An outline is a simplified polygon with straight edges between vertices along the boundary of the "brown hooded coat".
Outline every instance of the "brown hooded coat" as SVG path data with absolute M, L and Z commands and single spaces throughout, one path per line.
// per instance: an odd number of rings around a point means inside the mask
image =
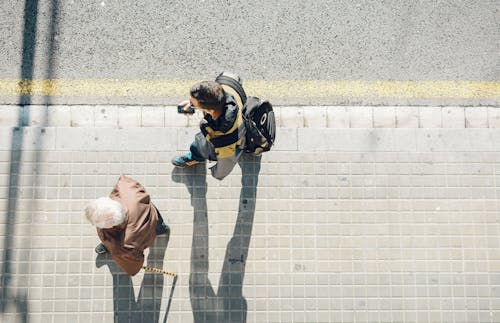
M 155 230 L 158 220 L 158 214 L 156 209 L 150 199 L 150 195 L 146 193 L 145 188 L 139 183 L 133 179 L 122 175 L 114 187 L 109 197 L 127 207 L 127 219 L 125 224 L 108 229 L 97 229 L 98 236 L 109 251 L 114 261 L 127 273 L 132 276 L 136 274 L 142 268 L 144 261 L 144 249 L 148 248 L 153 242 L 156 236 Z

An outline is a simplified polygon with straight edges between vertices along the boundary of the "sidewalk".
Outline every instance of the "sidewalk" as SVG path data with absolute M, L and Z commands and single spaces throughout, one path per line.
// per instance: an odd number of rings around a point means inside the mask
M 277 107 L 278 128 L 276 147 L 260 159 L 247 158 L 222 182 L 205 175 L 205 166 L 181 171 L 171 166 L 170 157 L 185 151 L 197 130 L 197 121 L 177 114 L 174 107 L 108 106 L 0 106 L 0 248 L 2 252 L 2 303 L 0 309 L 0 322 L 113 322 L 114 309 L 119 322 L 163 322 L 168 307 L 168 322 L 500 322 L 500 107 Z M 95 230 L 84 220 L 83 209 L 88 200 L 108 194 L 121 173 L 132 176 L 145 186 L 171 228 L 170 240 L 159 239 L 155 251 L 148 254 L 149 263 L 179 275 L 174 285 L 173 277 L 141 272 L 129 282 L 106 257 L 97 259 L 93 249 L 98 242 Z

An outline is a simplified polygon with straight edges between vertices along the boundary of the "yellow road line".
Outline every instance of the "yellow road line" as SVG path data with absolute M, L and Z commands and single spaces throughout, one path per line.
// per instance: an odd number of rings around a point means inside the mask
M 245 89 L 249 94 L 265 98 L 317 98 L 340 97 L 375 98 L 406 98 L 425 99 L 440 98 L 463 99 L 500 99 L 500 82 L 462 81 L 344 81 L 300 80 L 255 81 L 249 80 L 244 82 Z M 100 79 L 72 80 L 59 79 L 51 80 L 30 80 L 0 79 L 0 96 L 19 96 L 23 95 L 34 96 L 82 97 L 184 97 L 188 95 L 189 88 L 197 80 L 104 80 Z

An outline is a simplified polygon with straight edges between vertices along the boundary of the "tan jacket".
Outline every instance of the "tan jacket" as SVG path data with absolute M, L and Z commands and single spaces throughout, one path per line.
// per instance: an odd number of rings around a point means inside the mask
M 144 261 L 144 249 L 148 248 L 153 242 L 156 236 L 155 231 L 158 219 L 158 214 L 143 186 L 133 179 L 125 176 L 121 176 L 110 194 L 110 198 L 119 202 L 127 208 L 127 221 L 123 225 L 107 229 L 97 229 L 98 236 L 109 251 L 114 261 L 127 273 L 132 276 L 136 274 L 142 268 Z

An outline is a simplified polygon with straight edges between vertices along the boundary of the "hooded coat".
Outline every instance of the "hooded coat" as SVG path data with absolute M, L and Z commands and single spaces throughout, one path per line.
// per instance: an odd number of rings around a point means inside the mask
M 144 261 L 144 255 L 143 251 L 151 245 L 156 237 L 156 233 L 155 229 L 158 221 L 158 213 L 156 208 L 151 202 L 150 195 L 146 193 L 145 188 L 139 183 L 133 179 L 122 175 L 114 187 L 109 197 L 127 207 L 126 221 L 124 224 L 108 229 L 97 229 L 98 235 L 102 242 L 111 254 L 114 261 L 129 275 L 134 276 L 142 268 Z

